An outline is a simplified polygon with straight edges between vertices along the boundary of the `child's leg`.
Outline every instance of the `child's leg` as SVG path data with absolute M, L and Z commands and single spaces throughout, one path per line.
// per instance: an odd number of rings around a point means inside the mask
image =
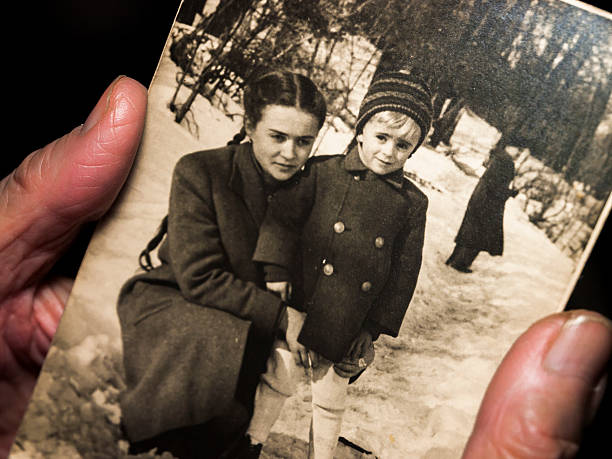
M 251 442 L 264 444 L 275 422 L 279 416 L 285 400 L 295 392 L 296 386 L 296 377 L 297 366 L 291 353 L 285 341 L 276 339 L 274 343 L 270 357 L 268 358 L 266 371 L 262 376 L 256 391 L 254 406 L 254 413 L 246 433 L 251 436 Z
M 330 361 L 320 361 L 318 366 L 313 370 L 311 383 L 312 391 L 312 417 L 310 429 L 309 459 L 333 459 L 341 429 L 342 420 L 345 409 L 345 403 L 349 378 L 340 377 L 334 370 L 333 365 Z

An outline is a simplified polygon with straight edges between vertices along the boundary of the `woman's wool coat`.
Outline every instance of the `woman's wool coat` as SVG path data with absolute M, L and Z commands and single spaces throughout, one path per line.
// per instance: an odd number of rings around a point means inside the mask
M 251 260 L 258 236 L 258 229 L 266 211 L 268 199 L 249 143 L 212 150 L 193 153 L 181 158 L 174 169 L 170 196 L 167 233 L 157 253 L 162 265 L 130 278 L 124 285 L 119 295 L 118 310 L 123 339 L 126 386 L 121 401 L 124 428 L 131 441 L 142 440 L 175 428 L 203 423 L 225 414 L 237 399 L 249 410 L 259 375 L 264 369 L 282 305 L 280 298 L 265 290 L 261 267 Z
M 462 223 L 458 231 L 455 241 L 458 246 L 466 247 L 480 251 L 486 251 L 495 256 L 502 255 L 504 246 L 503 221 L 505 206 L 507 199 L 516 193 L 508 187 L 513 180 L 515 173 L 514 164 L 511 156 L 504 151 L 499 151 L 492 155 L 490 163 L 477 184 L 469 200 Z

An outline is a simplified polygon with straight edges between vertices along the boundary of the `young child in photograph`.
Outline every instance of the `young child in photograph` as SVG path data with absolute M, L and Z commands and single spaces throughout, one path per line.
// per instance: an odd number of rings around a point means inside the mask
M 302 312 L 302 326 L 277 339 L 257 390 L 254 414 L 245 437 L 258 452 L 280 414 L 285 400 L 295 392 L 298 371 L 302 365 L 310 376 L 312 399 L 309 452 L 311 458 L 333 458 L 340 432 L 349 380 L 357 377 L 374 358 L 373 343 L 381 333 L 396 337 L 413 294 L 421 264 L 428 198 L 403 174 L 404 163 L 422 143 L 429 131 L 432 115 L 431 93 L 426 83 L 414 73 L 397 71 L 376 74 L 359 109 L 354 138 L 345 155 L 319 156 L 310 159 L 299 179 L 274 195 L 260 230 L 254 260 L 264 264 L 268 289 L 281 293 L 290 305 Z M 289 279 L 287 272 L 294 265 L 301 267 L 301 279 Z

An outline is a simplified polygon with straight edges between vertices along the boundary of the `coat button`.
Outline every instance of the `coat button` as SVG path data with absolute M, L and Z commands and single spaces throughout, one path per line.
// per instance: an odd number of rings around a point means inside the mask
M 339 221 L 335 223 L 333 227 L 334 231 L 339 234 L 344 232 L 345 228 L 345 226 L 343 222 Z
M 273 195 L 268 195 L 267 198 L 267 202 L 270 203 L 273 199 Z
M 361 177 L 358 175 L 354 175 L 353 177 L 355 181 L 360 181 Z
M 380 236 L 378 238 L 377 236 L 374 242 L 375 243 L 375 247 L 379 249 L 383 247 L 385 243 L 385 241 L 384 237 Z
M 330 276 L 333 274 L 334 270 L 334 268 L 332 264 L 330 263 L 325 263 L 323 267 L 323 272 L 326 276 Z
M 364 292 L 368 292 L 370 291 L 372 287 L 372 283 L 368 281 L 364 281 L 361 286 L 361 290 Z

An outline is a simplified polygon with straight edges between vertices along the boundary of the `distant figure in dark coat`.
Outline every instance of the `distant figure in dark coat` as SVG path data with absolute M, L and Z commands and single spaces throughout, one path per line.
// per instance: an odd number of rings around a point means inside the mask
M 323 96 L 309 78 L 289 72 L 273 72 L 253 81 L 244 92 L 245 127 L 227 147 L 187 154 L 178 161 L 173 173 L 167 223 L 142 254 L 141 263 L 145 271 L 130 278 L 119 294 L 118 311 L 122 334 L 126 389 L 121 395 L 122 427 L 130 443 L 130 454 L 140 454 L 157 447 L 159 453 L 166 451 L 179 458 L 217 458 L 226 447 L 241 436 L 251 413 L 255 389 L 268 357 L 273 339 L 292 325 L 291 308 L 276 295 L 266 290 L 263 271 L 252 259 L 259 228 L 271 196 L 300 170 L 309 156 L 316 137 L 325 119 L 326 108 Z M 158 255 L 161 264 L 153 267 L 149 254 L 161 242 Z M 248 131 L 250 142 L 239 143 Z
M 470 266 L 480 251 L 485 251 L 494 256 L 500 256 L 503 252 L 503 218 L 506 200 L 510 197 L 516 196 L 517 191 L 509 187 L 515 175 L 513 159 L 505 150 L 505 143 L 499 142 L 490 153 L 490 160 L 487 168 L 475 188 L 469 200 L 463 220 L 455 239 L 456 246 L 453 252 L 446 262 L 446 264 L 459 271 L 467 273 L 471 272 Z

